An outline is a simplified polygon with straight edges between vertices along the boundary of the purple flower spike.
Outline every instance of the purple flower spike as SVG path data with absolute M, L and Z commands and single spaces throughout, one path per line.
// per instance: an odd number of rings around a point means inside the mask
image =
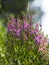
M 32 34 L 30 35 L 34 34 L 34 30 L 31 30 L 30 34 Z
M 20 37 L 21 29 L 17 29 L 16 31 L 16 35 Z
M 17 26 L 18 28 L 21 27 L 20 23 L 18 22 L 17 21 Z
M 29 24 L 26 22 L 24 22 L 24 29 L 27 31 L 29 28 Z
M 36 29 L 34 30 L 34 34 L 36 34 L 37 35 L 39 31 Z
M 11 24 L 8 25 L 8 30 L 9 32 L 13 32 L 13 27 L 14 29 L 15 25 Z
M 38 36 L 35 37 L 35 42 L 38 43 L 40 43 L 40 40 Z
M 13 34 L 22 39 L 23 37 L 23 40 L 30 40 L 30 37 L 32 39 L 33 37 L 33 39 L 37 44 L 41 44 L 46 42 L 47 44 L 47 39 L 45 39 L 45 38 L 41 31 L 42 27 L 42 25 L 38 23 L 35 23 L 35 26 L 31 21 L 30 19 L 28 23 L 28 21 L 25 15 L 23 18 L 23 21 L 20 19 L 18 17 L 17 21 L 14 17 L 12 18 L 11 19 L 8 24 L 8 32 L 12 32 L 10 33 Z

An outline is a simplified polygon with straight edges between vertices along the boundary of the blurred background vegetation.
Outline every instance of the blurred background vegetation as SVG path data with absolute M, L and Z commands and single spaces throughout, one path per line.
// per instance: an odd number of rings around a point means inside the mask
M 21 13 L 21 11 L 26 11 L 28 0 L 0 0 L 0 13 L 4 14 L 6 18 L 6 15 L 9 13 L 17 14 L 16 15 Z M 32 0 L 30 0 L 30 1 L 31 1 Z
M 14 14 L 15 16 L 16 18 L 19 13 L 20 17 L 22 14 L 21 13 L 22 11 L 26 12 L 27 5 L 28 5 L 28 0 L 5 0 L 0 0 L 0 19 L 4 19 L 6 24 L 7 20 L 8 16 L 9 18 L 10 13 Z M 31 1 L 33 0 L 29 0 L 30 1 Z

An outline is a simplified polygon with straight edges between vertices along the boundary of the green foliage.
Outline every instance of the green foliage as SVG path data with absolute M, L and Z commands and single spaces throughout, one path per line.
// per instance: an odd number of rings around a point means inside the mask
M 41 52 L 39 52 L 38 47 L 39 49 L 39 44 L 36 44 L 32 36 L 29 36 L 29 39 L 27 40 L 22 39 L 24 38 L 20 39 L 20 38 L 16 36 L 11 33 L 8 32 L 7 35 L 7 37 L 5 45 L 6 50 L 5 55 L 5 59 L 4 57 L 5 61 L 4 59 L 4 65 L 49 65 L 49 54 L 44 54 Z M 20 22 L 22 23 L 21 19 Z M 24 33 L 21 34 L 24 35 Z M 24 21 L 26 20 L 25 18 Z M 12 15 L 12 17 L 13 17 L 13 16 Z M 12 21 L 13 21 L 13 20 L 12 19 Z M 15 21 L 15 20 L 14 19 L 14 21 Z M 28 21 L 29 21 L 29 20 L 28 19 Z M 2 65 L 3 65 L 3 64 L 2 63 Z
M 45 65 L 49 65 L 49 61 L 48 58 L 49 60 L 49 55 L 47 54 L 42 54 L 42 53 L 38 51 L 38 45 L 36 44 L 35 43 L 32 39 L 32 41 L 28 40 L 30 41 L 22 41 L 18 38 L 17 38 L 10 34 L 9 36 L 9 34 L 7 35 L 8 39 L 6 43 L 6 60 L 8 61 L 7 65 L 42 65 L 40 64 Z M 14 42 L 15 42 L 15 43 L 14 44 Z
M 0 19 L 0 65 L 49 65 L 49 54 L 45 53 L 47 54 L 43 54 L 43 53 L 38 51 L 39 45 L 35 43 L 34 39 L 32 38 L 35 38 L 29 35 L 29 39 L 27 40 L 20 39 L 19 37 L 15 36 L 11 33 L 8 32 L 7 34 L 7 31 L 4 25 L 2 24 L 6 21 L 2 19 Z M 14 17 L 13 16 L 12 13 L 10 16 Z M 29 22 L 30 24 L 29 18 L 27 22 Z M 19 21 L 22 23 L 22 20 Z M 25 18 L 24 22 L 26 20 Z M 24 34 L 25 33 L 21 34 L 24 35 Z
M 34 41 L 31 42 L 31 41 L 22 41 L 20 39 L 17 39 L 10 35 L 9 37 L 11 37 L 11 38 L 8 38 L 8 40 L 7 40 L 7 44 L 6 43 L 7 51 L 6 51 L 6 55 L 9 63 L 9 65 L 13 64 L 13 65 L 16 65 L 16 64 L 18 65 L 36 65 L 39 61 L 38 61 L 39 58 L 38 57 L 39 54 L 36 47 L 35 49 Z M 15 43 L 12 43 L 15 42 Z M 36 61 L 35 61 L 36 58 Z M 12 42 L 12 41 L 14 41 Z M 13 49 L 11 50 L 11 49 Z M 8 54 L 8 55 L 7 55 Z M 18 64 L 17 64 L 18 63 Z
M 0 20 L 0 43 L 5 41 L 6 36 L 5 35 L 6 33 L 6 29 L 3 24 L 4 22 L 4 20 Z M 2 40 L 2 41 L 1 42 L 1 40 Z
M 4 20 L 0 19 L 0 65 L 4 65 L 5 63 L 4 64 L 5 58 L 5 47 L 6 35 L 6 29 L 3 25 Z

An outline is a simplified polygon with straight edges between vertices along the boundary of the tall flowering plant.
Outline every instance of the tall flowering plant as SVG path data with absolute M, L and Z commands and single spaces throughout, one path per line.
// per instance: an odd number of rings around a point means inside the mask
M 34 25 L 32 21 L 31 23 L 30 17 L 28 20 L 25 15 L 24 15 L 21 20 L 18 16 L 18 18 L 16 20 L 14 16 L 11 17 L 7 24 L 7 35 L 6 48 L 6 52 L 7 64 L 10 65 L 17 65 L 15 64 L 20 65 L 39 65 L 43 64 L 41 65 L 45 64 L 43 65 L 49 64 L 49 60 L 48 62 L 47 58 L 45 58 L 46 56 L 44 55 L 49 53 L 48 49 L 47 51 L 48 42 L 46 36 L 45 38 L 41 31 L 42 27 L 42 25 L 37 23 Z

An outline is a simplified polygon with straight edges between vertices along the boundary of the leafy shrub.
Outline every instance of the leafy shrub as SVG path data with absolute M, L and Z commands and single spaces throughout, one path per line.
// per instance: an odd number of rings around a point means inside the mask
M 4 62 L 5 63 L 0 65 L 49 65 L 49 55 L 48 54 L 49 52 L 47 48 L 48 44 L 46 36 L 45 38 L 44 35 L 42 33 L 41 28 L 42 30 L 42 25 L 40 24 L 35 24 L 35 25 L 31 22 L 30 17 L 30 15 L 28 20 L 24 14 L 22 19 L 19 18 L 19 16 L 16 20 L 13 15 L 12 18 L 11 16 L 7 24 L 7 37 L 5 45 L 6 50 L 4 60 L 3 59 Z

